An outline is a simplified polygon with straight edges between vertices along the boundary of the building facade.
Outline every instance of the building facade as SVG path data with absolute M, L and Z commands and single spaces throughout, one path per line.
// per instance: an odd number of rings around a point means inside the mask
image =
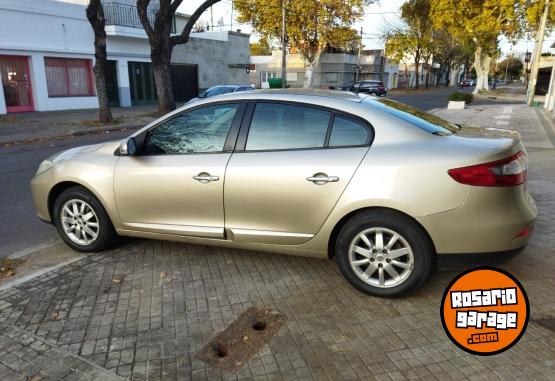
M 364 50 L 360 57 L 360 62 L 358 55 L 347 53 L 324 53 L 321 58 L 319 67 L 315 71 L 313 75 L 313 87 L 320 88 L 336 88 L 350 86 L 357 80 L 381 80 L 387 88 L 397 88 L 398 65 L 385 58 L 382 50 Z M 267 87 L 269 79 L 281 76 L 281 54 L 280 50 L 274 50 L 271 56 L 251 56 L 251 67 L 250 82 L 259 88 Z M 291 87 L 302 87 L 304 83 L 305 70 L 303 61 L 299 54 L 287 54 L 287 84 Z
M 0 89 L 0 115 L 9 112 L 97 108 L 98 104 L 92 70 L 94 63 L 94 35 L 85 14 L 85 8 L 89 0 L 0 0 L 0 74 L 2 85 Z M 113 106 L 125 106 L 156 103 L 156 94 L 150 61 L 150 47 L 145 33 L 140 23 L 133 0 L 104 0 L 106 22 L 108 62 L 107 84 L 110 101 Z M 174 47 L 171 66 L 174 93 L 177 101 L 185 101 L 197 95 L 200 90 L 218 84 L 242 84 L 250 82 L 246 68 L 249 63 L 249 35 L 235 32 L 208 32 L 191 35 L 190 43 Z M 176 15 L 174 29 L 180 31 L 188 19 L 188 15 Z M 158 2 L 152 1 L 149 10 L 149 17 L 153 20 Z

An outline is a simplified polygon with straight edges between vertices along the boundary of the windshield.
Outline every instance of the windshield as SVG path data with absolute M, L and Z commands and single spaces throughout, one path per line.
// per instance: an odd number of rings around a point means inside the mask
M 367 102 L 373 102 L 372 104 L 379 109 L 389 114 L 413 125 L 432 134 L 441 135 L 449 135 L 456 132 L 461 128 L 443 119 L 429 113 L 422 111 L 410 106 L 388 99 L 373 99 L 369 98 L 364 101 Z
M 198 97 L 202 98 L 205 98 L 229 93 L 233 92 L 235 89 L 234 87 L 219 86 L 210 88 L 203 93 Z

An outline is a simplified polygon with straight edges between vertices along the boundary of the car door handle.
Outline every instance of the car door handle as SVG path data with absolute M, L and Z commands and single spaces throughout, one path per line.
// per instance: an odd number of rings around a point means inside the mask
M 219 177 L 217 176 L 212 176 L 208 174 L 202 173 L 196 176 L 193 176 L 193 179 L 202 182 L 206 182 L 204 183 L 210 182 L 219 181 Z
M 339 177 L 335 176 L 329 176 L 321 174 L 317 174 L 313 176 L 305 179 L 318 185 L 326 183 L 334 182 L 338 182 L 339 181 Z

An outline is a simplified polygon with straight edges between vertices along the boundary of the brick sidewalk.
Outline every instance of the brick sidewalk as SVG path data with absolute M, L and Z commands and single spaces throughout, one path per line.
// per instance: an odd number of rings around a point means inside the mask
M 526 333 L 518 344 L 503 354 L 483 357 L 467 354 L 450 342 L 440 325 L 439 306 L 443 291 L 456 272 L 435 273 L 421 290 L 404 298 L 386 299 L 370 297 L 356 291 L 343 279 L 334 262 L 238 250 L 154 241 L 134 240 L 115 250 L 93 255 L 18 285 L 0 293 L 0 327 L 30 333 L 59 353 L 68 353 L 74 361 L 90 362 L 106 369 L 112 377 L 119 376 L 135 380 L 224 380 L 247 379 L 264 380 L 439 379 L 505 380 L 510 379 L 555 380 L 555 228 L 552 217 L 555 213 L 555 149 L 535 109 L 500 104 L 480 111 L 436 112 L 455 121 L 464 119 L 474 124 L 491 126 L 500 121 L 509 121 L 502 127 L 520 129 L 529 150 L 531 164 L 528 185 L 538 204 L 540 215 L 532 242 L 522 255 L 500 267 L 514 274 L 523 284 L 531 302 L 531 319 Z M 289 317 L 285 325 L 239 373 L 226 373 L 195 359 L 194 354 L 245 310 L 253 305 L 278 310 Z M 47 370 L 40 369 L 43 379 L 58 379 Z M 23 349 L 15 347 L 10 353 L 21 358 Z M 26 375 L 11 367 L 3 372 L 15 372 L 22 378 Z M 495 118 L 500 115 L 509 115 L 507 107 L 512 107 L 511 117 Z M 66 372 L 62 362 L 55 372 Z M 0 345 L 7 335 L 0 331 Z

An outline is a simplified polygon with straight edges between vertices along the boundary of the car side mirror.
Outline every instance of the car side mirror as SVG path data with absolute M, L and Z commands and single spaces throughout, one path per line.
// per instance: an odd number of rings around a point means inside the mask
M 134 137 L 130 137 L 130 138 L 122 142 L 120 146 L 119 152 L 121 156 L 133 156 L 137 155 L 137 145 L 136 140 Z

